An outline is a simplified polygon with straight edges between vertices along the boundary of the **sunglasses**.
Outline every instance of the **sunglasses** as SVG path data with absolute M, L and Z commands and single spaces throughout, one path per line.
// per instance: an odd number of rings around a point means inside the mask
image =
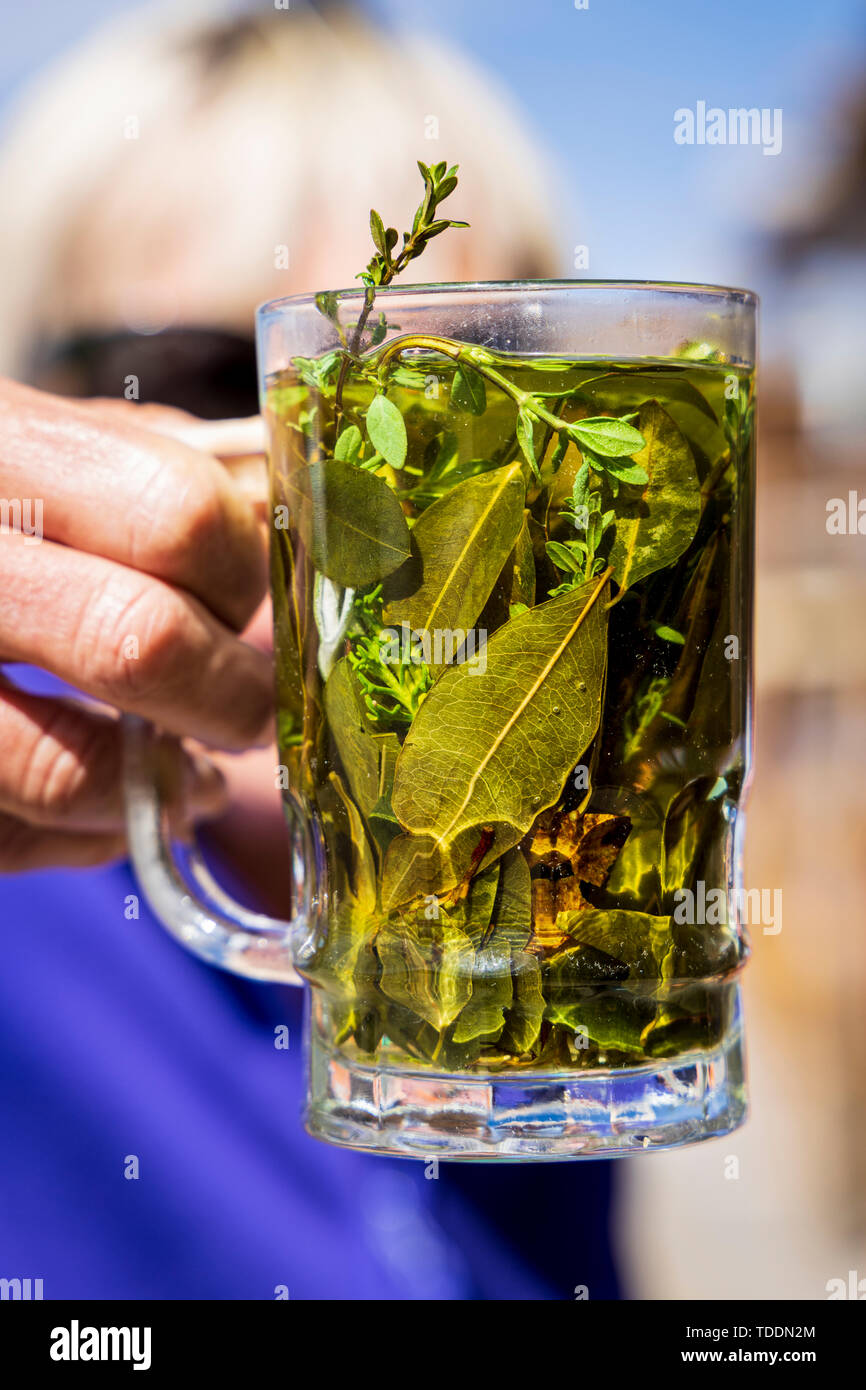
M 234 418 L 252 415 L 259 411 L 254 337 L 211 328 L 170 327 L 152 335 L 127 331 L 106 334 L 77 336 L 36 351 L 29 378 L 38 385 L 65 395 L 123 397 L 131 377 L 136 378 L 137 400 L 176 407 L 206 419 Z

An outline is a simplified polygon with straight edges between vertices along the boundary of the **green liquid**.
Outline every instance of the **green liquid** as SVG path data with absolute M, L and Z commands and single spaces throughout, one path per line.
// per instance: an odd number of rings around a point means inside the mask
M 583 459 L 574 441 L 563 450 L 558 431 L 537 423 L 533 435 L 541 481 L 522 460 L 515 400 L 489 380 L 481 394 L 455 383 L 455 362 L 420 352 L 391 364 L 386 393 L 405 423 L 407 446 L 402 468 L 376 461 L 364 416 L 378 388 L 369 369 L 349 367 L 337 412 L 337 370 L 317 384 L 290 368 L 269 383 L 272 499 L 277 519 L 272 548 L 281 756 L 291 775 L 285 803 L 295 833 L 307 839 L 310 930 L 298 947 L 300 967 L 314 987 L 315 1021 L 330 1043 L 356 1058 L 461 1072 L 634 1066 L 714 1049 L 729 1031 L 745 940 L 726 894 L 733 883 L 734 831 L 748 760 L 753 379 L 730 364 L 673 360 L 621 362 L 490 358 L 495 371 L 564 421 L 612 415 L 639 425 L 655 400 L 665 414 L 692 532 L 680 552 L 620 589 L 614 576 L 592 606 L 592 623 L 604 622 L 603 670 L 574 670 L 539 724 L 538 707 L 522 709 L 516 724 L 535 732 L 525 743 L 503 734 L 496 772 L 512 799 L 539 787 L 530 821 L 501 825 L 488 815 L 415 861 L 419 817 L 462 790 L 463 729 L 488 719 L 498 646 L 518 631 L 515 673 L 552 603 L 567 607 L 569 586 L 604 582 L 610 562 L 627 549 L 630 519 L 640 518 L 642 486 L 590 475 L 603 514 L 615 513 L 590 555 L 573 546 L 588 534 L 569 502 Z M 447 536 L 468 535 L 465 581 L 449 589 L 442 611 L 479 588 L 478 611 L 457 632 L 415 631 L 398 621 L 426 581 L 416 552 L 387 574 L 350 585 L 352 563 L 365 573 L 382 553 L 355 549 L 324 521 L 340 504 L 319 482 L 339 431 L 357 426 L 362 447 L 346 466 L 368 470 L 398 498 L 410 532 L 429 513 L 418 538 L 451 498 Z M 507 529 L 502 510 L 483 512 L 472 480 L 488 477 L 490 497 L 511 469 L 523 481 L 523 526 L 508 554 L 486 573 Z M 565 775 L 533 772 L 534 753 L 553 739 L 574 737 L 595 680 L 601 718 Z M 453 769 L 434 747 L 422 758 L 435 701 L 445 740 L 455 740 Z M 445 697 L 455 656 L 476 667 L 451 709 Z M 459 513 L 462 497 L 477 510 L 478 534 Z M 400 880 L 397 851 L 407 855 L 413 870 Z M 364 515 L 353 494 L 345 525 Z M 319 491 L 298 484 L 310 468 Z

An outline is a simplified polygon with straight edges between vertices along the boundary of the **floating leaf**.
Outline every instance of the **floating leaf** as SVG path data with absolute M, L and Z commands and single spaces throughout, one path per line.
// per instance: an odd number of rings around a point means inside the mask
M 380 392 L 373 399 L 366 413 L 365 422 L 369 437 L 375 448 L 390 465 L 398 470 L 402 468 L 406 458 L 408 443 L 405 423 L 398 407 Z
M 693 458 L 687 442 L 669 415 L 655 402 L 649 402 L 639 413 L 640 429 L 647 442 L 634 461 L 646 470 L 648 480 L 638 497 L 619 499 L 610 562 L 621 590 L 625 590 L 648 575 L 673 563 L 687 548 L 694 537 L 700 517 L 700 488 Z
M 410 555 L 410 533 L 397 496 L 385 481 L 342 460 L 328 459 L 293 471 L 286 480 L 285 487 L 294 522 L 316 568 L 327 577 L 346 587 L 358 588 L 374 583 L 402 564 Z
M 509 621 L 488 641 L 486 671 L 457 666 L 445 669 L 424 700 L 397 760 L 392 806 L 401 824 L 419 840 L 414 868 L 412 846 L 401 845 L 399 864 L 390 858 L 400 840 L 391 845 L 385 867 L 386 897 L 399 902 L 421 890 L 415 885 L 443 877 L 443 886 L 460 879 L 467 869 L 472 848 L 486 826 L 494 827 L 490 851 L 501 854 L 524 834 L 540 810 L 556 801 L 571 771 L 598 728 L 606 653 L 605 578 L 584 584 Z
M 521 465 L 516 463 L 458 484 L 421 514 L 412 531 L 412 557 L 400 570 L 392 574 L 385 588 L 385 622 L 397 626 L 406 622 L 412 630 L 432 635 L 435 631 L 452 635 L 451 648 L 458 646 L 475 623 L 515 543 L 523 523 L 524 486 Z

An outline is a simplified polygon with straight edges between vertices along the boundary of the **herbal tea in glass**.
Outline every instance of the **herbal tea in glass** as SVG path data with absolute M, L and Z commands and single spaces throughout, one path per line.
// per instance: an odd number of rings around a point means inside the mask
M 382 1153 L 456 1158 L 553 1159 L 640 1152 L 724 1134 L 743 1121 L 745 1107 L 739 978 L 748 948 L 740 916 L 740 813 L 749 778 L 755 300 L 748 292 L 699 286 L 578 282 L 533 282 L 395 287 L 394 281 L 434 237 L 457 228 L 440 211 L 457 186 L 456 168 L 420 165 L 424 197 L 403 239 L 372 212 L 374 252 L 357 289 L 272 302 L 257 315 L 262 404 L 270 435 L 271 553 L 280 761 L 278 770 L 294 846 L 296 913 L 286 924 L 232 905 L 193 856 L 185 887 L 161 829 L 152 774 L 132 771 L 130 834 L 137 865 L 168 927 L 205 958 L 257 979 L 307 981 L 310 992 L 308 1129 L 320 1138 Z
M 297 356 L 268 378 L 265 402 L 271 432 L 272 554 L 279 675 L 279 730 L 290 817 L 311 826 L 320 872 L 308 928 L 295 956 L 313 989 L 313 1030 L 328 1057 L 322 1079 L 339 1132 L 341 1067 L 481 1078 L 658 1070 L 658 1062 L 693 1062 L 722 1053 L 738 1028 L 738 974 L 745 957 L 744 932 L 728 911 L 695 912 L 695 903 L 728 901 L 735 879 L 735 824 L 748 764 L 748 688 L 738 644 L 749 642 L 753 369 L 708 342 L 684 341 L 667 357 L 581 355 L 579 317 L 572 326 L 572 352 L 498 350 L 493 320 L 486 343 L 405 327 L 399 307 L 368 284 L 366 299 L 320 296 L 319 309 L 344 336 L 344 344 L 315 357 Z M 393 246 L 374 220 L 377 271 Z M 340 308 L 357 311 L 353 333 L 340 327 Z

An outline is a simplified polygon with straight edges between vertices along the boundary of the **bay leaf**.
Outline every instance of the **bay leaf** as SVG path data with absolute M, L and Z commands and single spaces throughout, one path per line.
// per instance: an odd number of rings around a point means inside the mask
M 665 814 L 662 841 L 663 852 L 660 864 L 662 888 L 666 901 L 674 906 L 677 900 L 674 895 L 681 889 L 693 890 L 699 878 L 713 886 L 712 865 L 707 863 L 706 856 L 716 846 L 725 847 L 727 839 L 727 817 L 725 804 L 709 796 L 715 780 L 711 775 L 692 780 L 673 798 Z M 727 866 L 723 862 L 719 867 L 722 871 L 718 881 L 720 887 L 724 885 Z
M 391 808 L 390 797 L 395 767 L 400 748 L 399 738 L 393 733 L 377 733 L 370 727 L 363 692 L 348 659 L 344 657 L 334 667 L 324 686 L 324 704 L 329 732 L 353 797 L 364 817 L 376 843 L 383 852 L 392 837 L 401 830 Z
M 465 888 L 458 889 L 459 896 L 456 902 L 446 899 L 445 906 L 449 921 L 457 925 L 469 936 L 474 948 L 478 948 L 488 933 L 497 896 L 500 878 L 500 864 L 494 863 L 487 869 L 473 877 Z
M 647 445 L 634 456 L 634 462 L 644 468 L 649 480 L 629 498 L 622 493 L 617 501 L 613 543 L 609 557 L 615 578 L 622 591 L 649 575 L 673 563 L 688 547 L 695 535 L 700 517 L 700 485 L 689 445 L 669 414 L 653 400 L 643 407 L 639 414 L 638 425 Z
M 365 814 L 371 833 L 381 855 L 385 853 L 391 841 L 401 833 L 401 828 L 392 810 L 391 799 L 396 761 L 400 747 L 399 741 L 394 734 L 374 735 L 373 738 L 379 748 L 379 765 L 378 792 L 376 801 Z
M 436 631 L 451 633 L 455 647 L 474 625 L 485 604 L 522 528 L 525 490 L 521 463 L 515 463 L 457 484 L 422 513 L 411 532 L 412 558 L 390 576 L 385 586 L 384 623 L 395 626 L 407 623 L 412 630 L 432 634 Z
M 534 549 L 529 527 L 530 515 L 526 512 L 514 546 L 477 621 L 478 629 L 489 634 L 499 629 L 513 614 L 512 610 L 515 605 L 530 607 L 535 603 L 536 591 L 536 575 Z
M 509 605 L 519 603 L 531 607 L 535 604 L 536 592 L 536 580 L 533 545 L 529 527 L 529 517 L 525 514 L 511 557 L 511 584 L 509 598 Z
M 671 372 L 647 373 L 617 372 L 604 374 L 584 381 L 576 394 L 597 406 L 612 410 L 625 407 L 638 409 L 650 400 L 664 397 L 667 408 L 675 403 L 685 404 L 700 412 L 709 421 L 718 424 L 717 416 L 711 405 L 702 394 L 685 376 Z
M 702 483 L 713 467 L 730 451 L 723 429 L 713 420 L 709 419 L 705 413 L 690 403 L 674 400 L 666 403 L 666 408 L 689 443 L 695 459 L 699 476 Z
M 581 948 L 589 946 L 627 967 L 629 979 L 660 978 L 664 960 L 672 945 L 670 916 L 656 916 L 641 912 L 614 910 L 605 911 L 592 909 L 558 914 L 557 924 L 575 944 L 557 954 L 562 966 L 566 957 L 570 955 L 571 974 L 578 980 L 583 964 Z
M 503 1029 L 506 1011 L 511 1005 L 513 992 L 511 970 L 511 953 L 507 943 L 503 946 L 491 945 L 476 952 L 472 976 L 472 995 L 460 1013 L 452 1037 L 454 1043 L 466 1043 L 480 1038 L 486 1041 L 495 1041 Z
M 376 907 L 377 887 L 375 865 L 363 820 L 357 806 L 351 798 L 339 774 L 332 771 L 328 777 L 328 784 L 338 800 L 346 819 L 347 837 L 350 847 L 349 861 L 351 894 L 354 904 L 364 916 L 374 913 Z M 320 791 L 320 802 L 324 804 Z
M 431 923 L 429 932 L 422 933 L 407 923 L 383 926 L 376 938 L 376 951 L 381 963 L 380 989 L 390 999 L 415 1013 L 440 1032 L 454 1020 L 471 997 L 473 968 L 475 953 L 470 940 L 459 928 L 443 923 Z
M 516 847 L 504 855 L 501 861 L 496 895 L 491 916 L 492 937 L 496 942 L 505 941 L 515 950 L 522 950 L 528 943 L 532 933 L 532 889 L 529 866 L 521 850 Z
M 383 894 L 413 896 L 419 881 L 431 893 L 458 881 L 470 866 L 473 849 L 487 826 L 494 830 L 486 863 L 515 845 L 542 809 L 556 801 L 569 774 L 595 735 L 599 723 L 606 656 L 606 577 L 588 582 L 511 619 L 488 641 L 486 670 L 473 670 L 464 665 L 446 668 L 424 700 L 397 759 L 392 804 L 397 818 L 417 843 L 403 844 L 392 862 L 392 855 L 405 836 L 391 843 L 385 865 Z
M 613 1049 L 628 1053 L 643 1053 L 642 1036 L 646 1027 L 652 1022 L 655 1010 L 651 1001 L 636 997 L 626 990 L 609 989 L 599 993 L 586 992 L 561 1003 L 549 1003 L 545 1011 L 545 1019 L 569 1027 L 578 1035 L 590 1041 L 603 1050 Z
M 295 470 L 285 479 L 285 492 L 294 522 L 316 568 L 327 577 L 346 587 L 364 587 L 385 577 L 408 559 L 411 551 L 409 529 L 398 497 L 384 480 L 343 460 L 332 458 Z
M 284 719 L 281 729 L 288 733 L 297 733 L 302 725 L 304 706 L 304 683 L 298 638 L 300 626 L 299 616 L 294 609 L 295 599 L 291 570 L 291 554 L 284 555 L 284 547 L 289 545 L 283 533 L 275 532 L 272 537 L 270 553 L 274 632 L 274 652 L 279 713 Z
M 538 1040 L 545 1009 L 541 970 L 538 960 L 532 955 L 524 951 L 514 951 L 512 959 L 513 994 L 511 1007 L 506 1011 L 504 1028 L 499 1040 L 500 1047 L 516 1056 L 528 1054 L 533 1050 Z

